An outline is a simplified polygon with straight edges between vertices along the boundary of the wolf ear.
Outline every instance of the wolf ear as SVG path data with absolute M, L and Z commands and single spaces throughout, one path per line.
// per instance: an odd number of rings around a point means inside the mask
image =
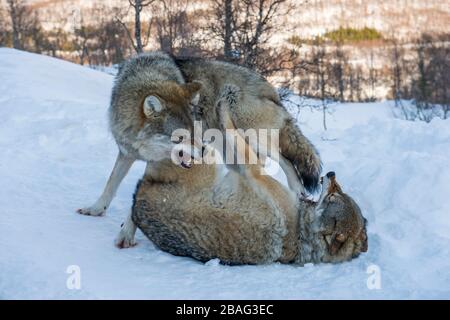
M 162 111 L 163 107 L 160 101 L 156 96 L 150 95 L 145 98 L 143 105 L 143 111 L 146 117 L 149 117 L 153 115 Z
M 184 88 L 185 93 L 189 100 L 190 100 L 191 104 L 196 105 L 199 103 L 200 96 L 199 92 L 202 86 L 202 84 L 201 83 L 197 81 L 194 81 L 183 85 L 183 90 Z

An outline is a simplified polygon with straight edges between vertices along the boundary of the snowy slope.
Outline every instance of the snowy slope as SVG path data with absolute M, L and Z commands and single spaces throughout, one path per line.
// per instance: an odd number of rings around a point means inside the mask
M 343 188 L 357 200 L 369 222 L 369 252 L 350 262 L 338 265 L 307 266 L 303 268 L 287 265 L 248 266 L 230 267 L 211 263 L 203 264 L 190 259 L 172 256 L 158 250 L 138 231 L 138 247 L 122 250 L 114 248 L 113 241 L 131 205 L 131 196 L 137 180 L 143 173 L 143 163 L 136 164 L 122 185 L 106 216 L 99 218 L 77 215 L 75 210 L 94 201 L 101 191 L 114 162 L 116 147 L 107 129 L 106 115 L 112 80 L 110 75 L 51 58 L 8 49 L 0 49 L 0 299 L 63 298 L 181 298 L 189 299 L 234 298 L 276 299 L 315 298 L 450 298 L 450 125 L 448 121 L 434 120 L 429 124 L 394 119 L 387 103 L 336 105 L 328 120 L 329 131 L 324 135 L 321 125 L 321 114 L 304 109 L 300 114 L 300 125 L 321 152 L 326 170 L 335 170 Z M 81 290 L 71 290 L 66 287 L 67 267 L 75 264 L 81 269 Z M 367 288 L 367 268 L 374 265 L 380 269 L 381 290 Z

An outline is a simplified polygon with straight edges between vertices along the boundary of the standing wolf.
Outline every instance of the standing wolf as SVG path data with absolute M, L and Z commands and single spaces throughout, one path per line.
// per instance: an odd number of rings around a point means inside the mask
M 295 124 L 294 120 L 281 105 L 279 97 L 275 89 L 259 75 L 245 68 L 227 63 L 200 59 L 191 59 L 177 60 L 161 52 L 139 55 L 123 64 L 116 78 L 112 94 L 109 112 L 110 128 L 119 148 L 119 153 L 114 167 L 103 193 L 93 206 L 77 210 L 82 214 L 98 216 L 105 212 L 114 196 L 120 183 L 135 160 L 144 160 L 151 166 L 169 156 L 167 150 L 163 150 L 175 129 L 191 127 L 193 120 L 188 103 L 204 120 L 205 128 L 218 128 L 218 121 L 214 106 L 224 85 L 229 84 L 235 85 L 241 89 L 241 93 L 231 113 L 232 118 L 237 127 L 243 129 L 280 129 L 280 164 L 287 176 L 290 188 L 299 193 L 303 191 L 303 185 L 309 192 L 317 189 L 321 168 L 321 163 L 317 151 Z

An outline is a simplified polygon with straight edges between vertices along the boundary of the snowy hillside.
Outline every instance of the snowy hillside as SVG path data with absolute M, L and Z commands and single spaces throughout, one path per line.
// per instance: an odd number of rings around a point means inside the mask
M 75 214 L 76 209 L 92 203 L 101 192 L 116 157 L 116 145 L 107 130 L 106 113 L 113 79 L 110 75 L 51 58 L 8 49 L 0 50 L 0 299 L 26 298 L 65 299 L 132 298 L 221 299 L 234 298 L 275 299 L 348 298 L 450 298 L 450 122 L 437 119 L 428 124 L 394 119 L 388 103 L 336 105 L 328 123 L 329 131 L 323 134 L 321 113 L 304 110 L 300 113 L 300 126 L 320 151 L 325 165 L 324 171 L 335 170 L 343 188 L 355 198 L 369 222 L 369 252 L 345 264 L 298 267 L 280 264 L 231 267 L 213 263 L 202 264 L 191 259 L 172 256 L 157 249 L 139 231 L 137 236 L 138 246 L 122 250 L 114 248 L 113 241 L 131 205 L 131 196 L 137 180 L 143 173 L 144 163 L 135 164 L 122 185 L 106 216 L 98 218 Z M 81 273 L 81 289 L 67 289 L 68 266 L 79 266 Z M 374 269 L 381 276 L 381 288 L 367 287 L 367 281 Z

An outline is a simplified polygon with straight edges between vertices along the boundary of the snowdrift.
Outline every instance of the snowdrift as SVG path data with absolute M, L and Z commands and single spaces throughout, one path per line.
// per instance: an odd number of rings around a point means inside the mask
M 389 102 L 364 104 L 339 104 L 332 107 L 332 114 L 328 115 L 328 132 L 322 131 L 322 113 L 305 109 L 299 113 L 299 125 L 320 151 L 325 166 L 324 171 L 334 170 L 345 191 L 355 198 L 369 222 L 369 252 L 352 261 L 338 265 L 324 265 L 300 267 L 277 264 L 262 266 L 223 266 L 214 261 L 203 264 L 190 259 L 172 256 L 157 249 L 141 233 L 137 234 L 138 247 L 119 251 L 112 243 L 131 206 L 131 197 L 136 183 L 143 173 L 144 163 L 136 163 L 122 185 L 106 216 L 99 218 L 77 215 L 75 209 L 92 203 L 101 192 L 116 157 L 116 146 L 107 129 L 106 115 L 113 78 L 107 74 L 55 59 L 9 49 L 0 49 L 0 259 L 0 298 L 5 299 L 90 299 L 111 298 L 239 299 L 384 298 L 450 298 L 450 122 L 437 119 L 428 124 L 394 119 Z M 79 267 L 81 289 L 69 289 L 67 285 L 72 265 Z M 374 277 L 380 280 L 378 287 Z

